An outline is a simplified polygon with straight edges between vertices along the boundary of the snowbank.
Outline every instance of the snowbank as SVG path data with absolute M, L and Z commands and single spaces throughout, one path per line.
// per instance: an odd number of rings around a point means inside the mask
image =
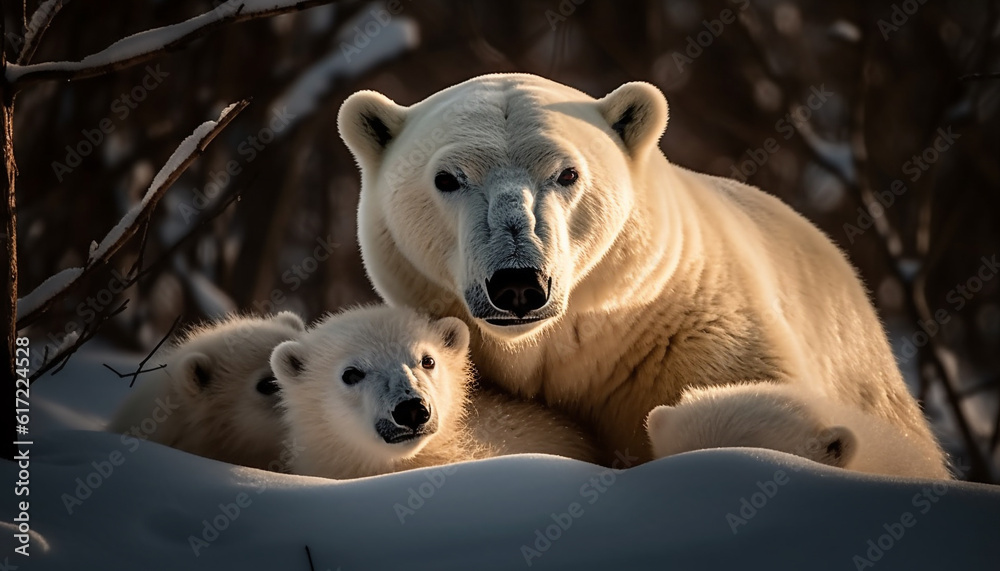
M 305 546 L 309 546 L 315 569 L 635 569 L 856 569 L 870 561 L 876 569 L 994 569 L 1000 556 L 996 533 L 1000 517 L 1000 488 L 959 482 L 944 483 L 891 479 L 839 471 L 776 452 L 731 449 L 690 453 L 619 471 L 548 456 L 509 457 L 344 482 L 275 474 L 227 465 L 128 437 L 67 427 L 92 427 L 96 418 L 106 418 L 128 384 L 101 368 L 101 361 L 128 368 L 122 356 L 87 348 L 62 375 L 42 378 L 34 387 L 30 482 L 31 555 L 29 559 L 13 553 L 12 531 L 3 531 L 9 562 L 24 569 L 309 569 Z M 17 479 L 15 464 L 3 461 L 0 470 L 8 483 Z M 13 502 L 4 502 L 0 520 L 14 521 Z

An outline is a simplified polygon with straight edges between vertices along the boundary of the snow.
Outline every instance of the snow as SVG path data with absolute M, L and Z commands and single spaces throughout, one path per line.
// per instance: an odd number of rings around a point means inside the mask
M 17 304 L 17 314 L 22 316 L 33 312 L 43 305 L 65 288 L 82 274 L 84 268 L 76 267 L 65 269 L 49 277 L 33 290 L 25 296 L 18 299 Z
M 341 26 L 340 37 L 334 43 L 334 49 L 303 73 L 272 105 L 272 113 L 284 110 L 287 115 L 295 118 L 306 117 L 314 111 L 321 96 L 328 91 L 335 80 L 359 75 L 419 45 L 419 31 L 415 22 L 402 16 L 396 16 L 384 26 L 370 44 L 355 51 L 344 52 L 344 42 L 350 44 L 352 35 L 356 34 L 356 28 L 372 17 L 363 9 L 359 14 Z
M 26 569 L 309 569 L 305 548 L 308 544 L 315 569 L 628 569 L 857 569 L 857 559 L 882 542 L 875 569 L 994 569 L 1000 553 L 995 535 L 1000 509 L 1000 488 L 961 482 L 937 483 L 880 477 L 840 471 L 777 452 L 729 449 L 684 454 L 620 471 L 544 455 L 507 457 L 350 481 L 336 481 L 268 473 L 207 460 L 156 444 L 91 430 L 106 420 L 129 385 L 99 365 L 102 361 L 125 371 L 143 357 L 118 355 L 103 345 L 88 344 L 63 373 L 32 385 L 29 520 L 33 533 L 30 561 L 12 553 L 7 560 Z M 18 467 L 5 460 L 0 469 L 7 482 L 16 481 Z M 4 502 L 0 520 L 14 522 L 14 502 Z M 15 545 L 7 529 L 3 534 L 8 555 Z M 192 537 L 205 542 L 195 555 Z
M 212 25 L 234 16 L 239 12 L 239 19 L 246 19 L 255 15 L 262 16 L 278 11 L 295 9 L 304 2 L 300 0 L 229 0 L 210 11 L 179 23 L 144 31 L 119 40 L 103 50 L 88 56 L 77 62 L 63 61 L 42 63 L 24 66 L 9 64 L 5 70 L 8 82 L 15 82 L 27 73 L 48 72 L 55 71 L 72 72 L 101 67 L 130 60 L 160 49 L 185 37 L 201 28 Z

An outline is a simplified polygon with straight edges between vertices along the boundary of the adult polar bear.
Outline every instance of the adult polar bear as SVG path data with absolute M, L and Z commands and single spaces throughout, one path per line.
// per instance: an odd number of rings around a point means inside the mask
M 360 165 L 362 186 L 357 223 L 363 260 L 374 287 L 389 302 L 465 319 L 473 330 L 472 357 L 484 377 L 521 396 L 536 396 L 594 426 L 609 451 L 628 452 L 646 461 L 651 456 L 643 419 L 655 405 L 676 403 L 685 387 L 750 381 L 815 382 L 820 393 L 884 418 L 939 450 L 919 407 L 903 383 L 879 321 L 852 266 L 823 233 L 779 200 L 740 182 L 692 172 L 669 163 L 657 146 L 667 123 L 667 103 L 661 92 L 647 83 L 627 83 L 600 100 L 566 86 L 528 74 L 496 74 L 473 78 L 406 108 L 371 90 L 354 93 L 342 106 L 338 118 L 339 132 Z

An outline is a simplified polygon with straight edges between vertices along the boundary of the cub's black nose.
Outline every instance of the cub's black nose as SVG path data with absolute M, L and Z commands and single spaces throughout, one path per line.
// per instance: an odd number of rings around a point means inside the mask
M 548 299 L 551 280 L 539 270 L 532 268 L 521 268 L 517 269 L 502 269 L 495 272 L 486 282 L 487 293 L 493 305 L 499 309 L 514 313 L 518 318 L 523 317 L 528 313 L 544 306 Z
M 430 412 L 422 399 L 414 398 L 399 403 L 392 412 L 393 420 L 400 425 L 415 430 L 426 423 L 430 417 Z

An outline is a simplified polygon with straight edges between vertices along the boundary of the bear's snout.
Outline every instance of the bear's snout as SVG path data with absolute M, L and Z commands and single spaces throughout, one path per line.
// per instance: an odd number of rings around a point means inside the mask
M 486 280 L 486 288 L 490 301 L 496 308 L 513 313 L 519 318 L 523 318 L 527 314 L 544 306 L 548 300 L 551 287 L 551 277 L 544 275 L 540 270 L 533 268 L 506 268 L 495 271 L 491 277 Z
M 415 431 L 426 423 L 430 418 L 430 412 L 424 401 L 418 398 L 412 398 L 404 401 L 398 404 L 392 412 L 392 418 L 398 425 L 403 426 Z

